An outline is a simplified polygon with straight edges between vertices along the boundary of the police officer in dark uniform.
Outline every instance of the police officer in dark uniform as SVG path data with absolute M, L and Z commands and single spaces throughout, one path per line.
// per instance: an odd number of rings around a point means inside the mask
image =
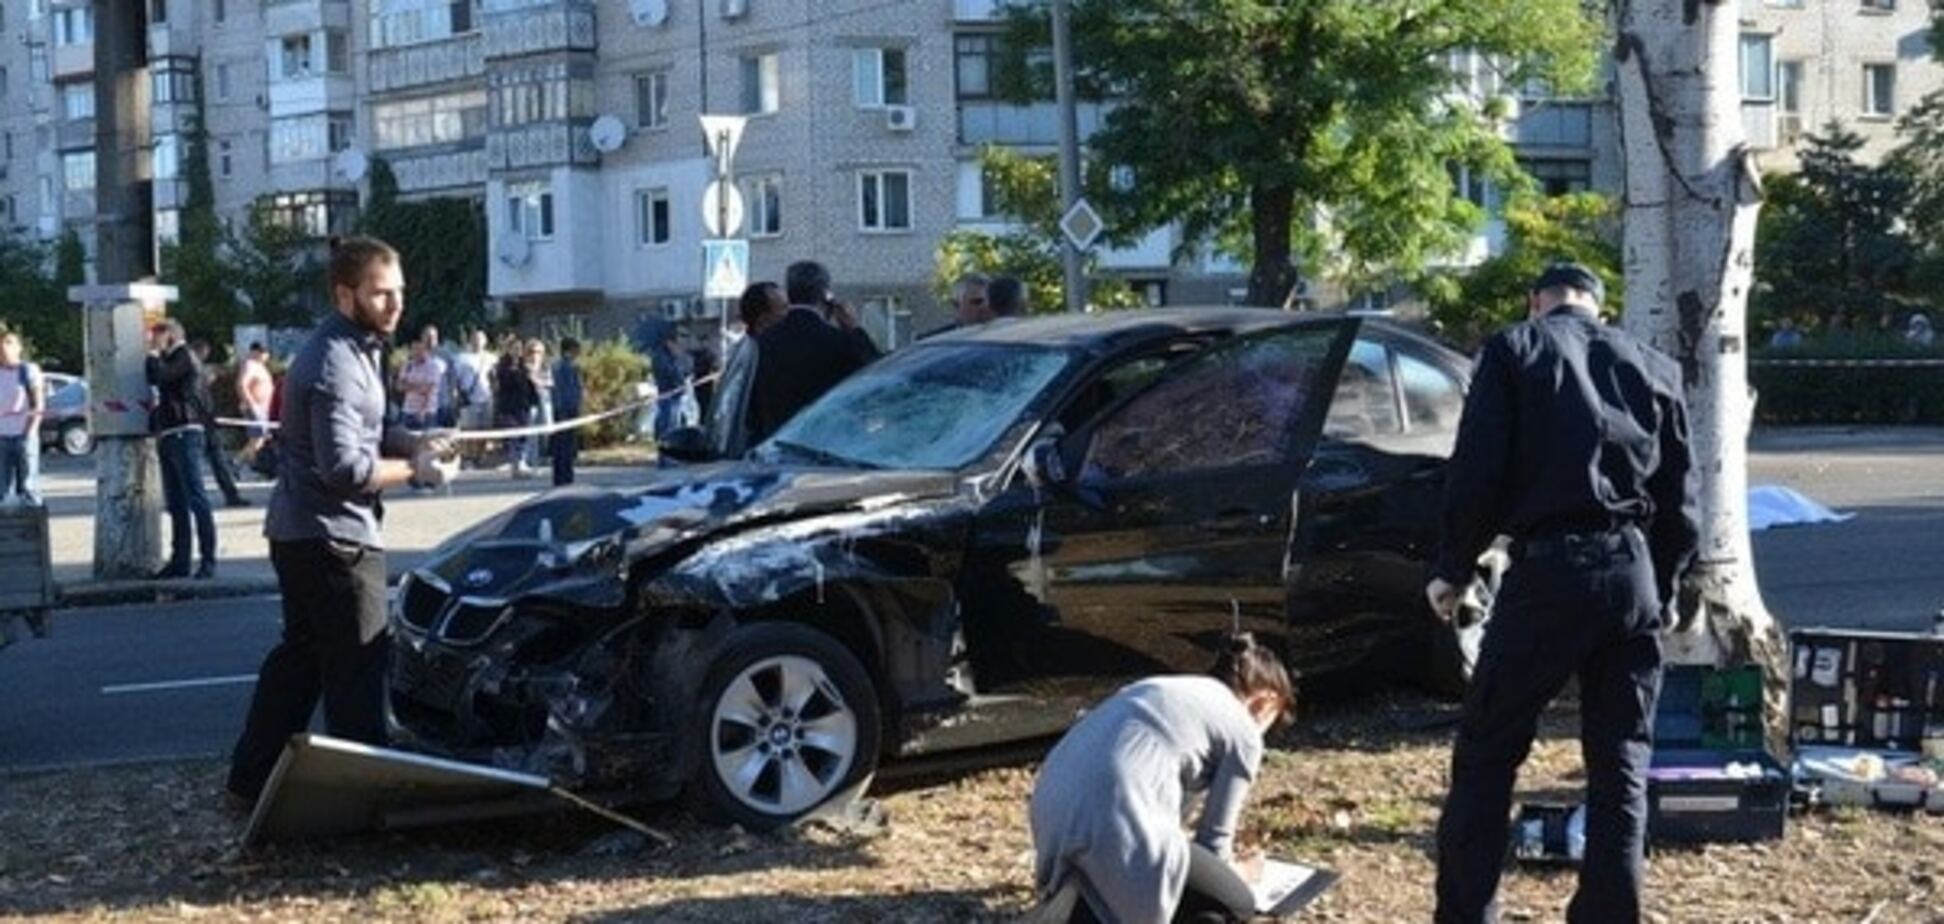
M 1498 535 L 1512 537 L 1511 559 L 1480 654 L 1453 754 L 1450 789 L 1438 829 L 1437 923 L 1496 921 L 1496 890 L 1506 853 L 1511 790 L 1545 707 L 1574 674 L 1580 679 L 1583 753 L 1587 768 L 1587 842 L 1579 887 L 1567 913 L 1570 922 L 1630 922 L 1638 920 L 1646 814 L 1645 781 L 1662 661 L 1658 633 L 1698 541 L 1693 470 L 1679 368 L 1672 359 L 1598 319 L 1603 287 L 1596 274 L 1577 264 L 1555 264 L 1538 277 L 1529 296 L 1530 319 L 1487 340 L 1478 359 L 1451 464 L 1443 522 L 1444 541 L 1427 594 L 1437 614 L 1449 620 L 1480 555 Z

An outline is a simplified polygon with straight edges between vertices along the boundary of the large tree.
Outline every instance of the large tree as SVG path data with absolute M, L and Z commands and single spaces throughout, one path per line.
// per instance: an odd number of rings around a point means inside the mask
M 1753 160 L 1742 136 L 1738 73 L 1739 5 L 1725 0 L 1614 0 L 1618 100 L 1626 177 L 1624 246 L 1628 304 L 1624 323 L 1678 360 L 1683 370 L 1700 483 L 1701 541 L 1699 561 L 1683 587 L 1679 630 L 1672 635 L 1669 654 L 1679 663 L 1759 663 L 1766 673 L 1770 740 L 1779 748 L 1786 743 L 1786 645 L 1761 598 L 1753 569 L 1747 519 L 1746 441 L 1754 407 L 1747 383 L 1746 301 L 1752 281 L 1755 233 L 1761 192 Z
M 1799 172 L 1767 178 L 1757 240 L 1755 295 L 1758 309 L 1768 316 L 1790 315 L 1800 319 L 1846 313 L 1859 329 L 1889 317 L 1895 310 L 1895 297 L 1909 291 L 1921 257 L 1904 220 L 1913 198 L 1910 174 L 1894 160 L 1880 165 L 1861 164 L 1855 156 L 1864 143 L 1861 137 L 1832 123 L 1821 134 L 1808 137 Z
M 72 260 L 59 260 L 46 244 L 0 231 L 0 329 L 20 334 L 29 347 L 31 358 L 50 367 L 79 371 L 82 359 L 82 318 L 79 309 L 67 300 L 67 287 L 81 283 L 77 273 L 62 274 L 61 268 Z M 63 237 L 61 249 L 65 252 L 71 230 Z M 72 239 L 73 246 L 80 246 L 78 238 Z
M 1251 263 L 1250 303 L 1281 304 L 1302 270 L 1358 284 L 1411 276 L 1432 259 L 1452 252 L 1484 219 L 1482 210 L 1455 190 L 1453 168 L 1510 186 L 1519 174 L 1502 129 L 1508 95 L 1534 80 L 1566 92 L 1589 85 L 1598 49 L 1599 22 L 1574 0 L 1073 0 L 1073 55 L 1081 97 L 1108 100 L 1101 128 L 1086 142 L 1093 162 L 1132 170 L 1132 184 L 1110 182 L 1114 169 L 1091 170 L 1087 192 L 1122 238 L 1179 221 L 1184 256 L 1210 244 Z M 1002 61 L 1002 84 L 1015 99 L 1048 97 L 1046 68 L 1029 66 L 1051 35 L 1040 5 L 1015 6 Z M 1487 74 L 1453 67 L 1473 54 L 1485 56 Z
M 1420 285 L 1440 334 L 1454 343 L 1471 348 L 1490 334 L 1525 317 L 1530 283 L 1552 262 L 1566 258 L 1586 265 L 1598 272 L 1607 288 L 1606 310 L 1611 313 L 1624 303 L 1624 281 L 1620 272 L 1616 202 L 1599 193 L 1583 192 L 1550 197 L 1527 193 L 1511 197 L 1504 208 L 1505 242 L 1501 251 L 1463 273 L 1433 274 Z
M 178 301 L 170 310 L 192 334 L 209 337 L 216 342 L 227 342 L 233 325 L 245 317 L 232 283 L 230 269 L 223 260 L 225 232 L 216 214 L 208 141 L 199 94 L 196 119 L 187 135 L 187 151 L 183 163 L 187 190 L 180 218 L 179 239 L 160 248 L 161 277 L 178 288 Z
M 401 202 L 394 173 L 386 162 L 379 158 L 372 163 L 369 194 L 359 224 L 359 232 L 380 238 L 399 250 L 407 287 L 407 335 L 412 334 L 430 322 L 450 332 L 481 325 L 486 321 L 487 231 L 483 206 L 478 200 L 445 197 Z

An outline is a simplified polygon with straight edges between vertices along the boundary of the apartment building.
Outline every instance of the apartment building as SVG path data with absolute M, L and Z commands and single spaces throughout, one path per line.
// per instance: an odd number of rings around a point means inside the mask
M 204 120 L 218 215 L 235 227 L 256 208 L 319 237 L 351 226 L 377 157 L 389 164 L 404 197 L 461 196 L 479 200 L 489 225 L 489 294 L 507 316 L 525 323 L 571 315 L 603 334 L 652 311 L 701 326 L 718 322 L 718 304 L 700 299 L 703 193 L 714 175 L 696 121 L 705 112 L 749 117 L 734 166 L 745 209 L 753 279 L 779 279 L 791 260 L 820 259 L 881 340 L 894 344 L 945 320 L 930 280 L 937 243 L 954 228 L 1001 229 L 978 159 L 987 144 L 1052 155 L 1058 132 L 1052 101 L 1020 105 L 996 98 L 992 76 L 1002 5 L 995 0 L 142 0 L 147 12 L 154 128 L 151 171 L 157 239 L 179 234 L 188 138 L 198 111 Z M 1836 118 L 1865 135 L 1873 157 L 1891 146 L 1895 119 L 1944 78 L 1928 54 L 1928 6 L 1906 0 L 1743 0 L 1742 77 L 1745 125 L 1772 168 L 1790 167 L 1802 134 Z M 72 225 L 93 247 L 93 25 L 90 0 L 0 0 L 0 224 L 46 238 Z M 1508 131 L 1523 163 L 1547 191 L 1618 190 L 1621 173 L 1610 97 L 1563 99 L 1528 93 Z M 1244 268 L 1213 256 L 1175 262 L 1176 231 L 1165 227 L 1101 260 L 1157 303 L 1219 303 L 1238 297 Z M 1458 55 L 1453 65 L 1472 78 L 1471 92 L 1497 92 L 1488 62 Z M 1499 242 L 1492 228 L 1455 262 L 1479 260 Z M 1460 175 L 1466 194 L 1491 207 L 1495 192 Z M 1099 122 L 1097 107 L 1081 107 L 1082 133 Z

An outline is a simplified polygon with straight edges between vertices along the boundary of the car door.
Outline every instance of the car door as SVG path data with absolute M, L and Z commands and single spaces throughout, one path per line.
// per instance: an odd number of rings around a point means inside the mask
M 1303 477 L 1294 554 L 1299 561 L 1290 590 L 1291 655 L 1298 668 L 1313 673 L 1351 667 L 1375 655 L 1401 651 L 1396 642 L 1423 628 L 1428 617 L 1421 595 L 1429 560 L 1436 553 L 1445 471 L 1463 402 L 1463 378 L 1433 352 L 1410 340 L 1368 331 L 1357 338 L 1339 375 L 1312 464 Z
M 1317 397 L 1348 344 L 1343 324 L 1329 319 L 1243 335 L 1172 364 L 1154 383 L 1115 404 L 1063 441 L 1061 454 L 1072 476 L 1053 485 L 1017 485 L 987 507 L 975 541 L 985 557 L 983 597 L 1020 594 L 1030 604 L 996 608 L 1010 617 L 973 605 L 965 618 L 973 648 L 987 651 L 986 677 L 1015 688 L 1096 698 L 1129 679 L 1159 672 L 1203 670 L 1211 663 L 1224 633 L 1239 624 L 1280 644 L 1293 494 L 1323 402 Z

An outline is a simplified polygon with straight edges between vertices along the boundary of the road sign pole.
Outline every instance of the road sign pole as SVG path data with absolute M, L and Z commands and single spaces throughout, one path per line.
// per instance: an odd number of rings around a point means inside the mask
M 1063 211 L 1072 207 L 1081 197 L 1076 103 L 1074 93 L 1068 0 L 1052 0 L 1052 19 L 1053 43 L 1060 151 L 1059 166 Z M 1061 246 L 1066 306 L 1068 311 L 1076 313 L 1084 311 L 1087 303 L 1086 281 L 1082 268 L 1080 249 L 1069 239 Z

